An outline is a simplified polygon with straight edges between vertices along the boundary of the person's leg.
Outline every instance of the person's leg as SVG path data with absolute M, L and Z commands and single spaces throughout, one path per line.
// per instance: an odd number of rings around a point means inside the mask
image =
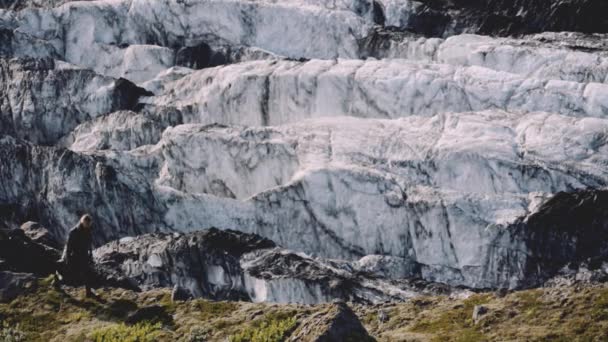
M 92 271 L 90 268 L 86 268 L 86 269 L 83 275 L 83 280 L 85 287 L 85 295 L 90 298 L 95 297 L 95 293 L 92 290 Z
M 56 271 L 53 275 L 52 286 L 56 289 L 60 289 L 61 287 L 61 280 L 57 272 Z
M 56 269 L 54 273 L 53 272 L 53 277 L 52 284 L 54 288 L 59 289 L 61 288 L 62 282 L 64 275 L 64 264 L 61 262 L 57 262 L 56 265 Z

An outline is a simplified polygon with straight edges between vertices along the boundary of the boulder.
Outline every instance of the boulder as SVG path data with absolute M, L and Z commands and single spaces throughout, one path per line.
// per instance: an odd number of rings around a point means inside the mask
M 27 236 L 34 242 L 45 245 L 49 247 L 54 248 L 59 250 L 63 248 L 63 243 L 49 232 L 49 230 L 37 222 L 29 221 L 21 225 L 20 229 L 24 231 L 26 236 Z
M 159 305 L 153 305 L 138 309 L 126 318 L 125 323 L 130 325 L 135 324 L 142 322 L 148 322 L 155 323 L 159 322 L 163 324 L 172 325 L 172 319 L 171 315 L 166 312 L 165 308 Z
M 473 310 L 472 318 L 475 323 L 482 319 L 483 316 L 488 312 L 488 308 L 484 306 L 480 305 L 476 305 Z
M 35 289 L 37 284 L 35 276 L 31 274 L 27 273 L 19 273 L 4 271 L 0 271 L 0 302 L 8 302 L 20 295 Z
M 183 301 L 185 301 L 191 299 L 192 297 L 191 293 L 186 289 L 176 284 L 173 288 L 172 292 L 171 297 L 172 302 Z
M 2 269 L 14 272 L 18 272 L 33 273 L 38 276 L 46 276 L 55 272 L 60 254 L 58 250 L 34 241 L 21 229 L 0 231 L 0 259 L 4 260 Z
M 291 336 L 289 341 L 320 342 L 345 341 L 375 341 L 368 333 L 352 310 L 343 302 L 337 302 L 327 306 L 327 309 L 311 316 L 302 323 Z

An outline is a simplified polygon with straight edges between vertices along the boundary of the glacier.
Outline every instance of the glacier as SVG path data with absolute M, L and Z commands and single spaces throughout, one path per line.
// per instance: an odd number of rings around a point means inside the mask
M 39 221 L 61 240 L 82 213 L 91 212 L 99 227 L 94 238 L 100 252 L 113 254 L 112 248 L 133 248 L 140 257 L 121 269 L 148 287 L 181 285 L 197 296 L 265 301 L 316 303 L 338 298 L 371 302 L 407 299 L 419 292 L 404 281 L 413 279 L 475 289 L 537 287 L 568 266 L 607 260 L 605 248 L 594 245 L 592 236 L 607 231 L 602 207 L 608 185 L 608 30 L 604 19 L 589 15 L 586 22 L 562 17 L 572 4 L 556 0 L 546 10 L 539 0 L 515 3 L 506 11 L 502 1 L 485 0 L 486 6 L 400 0 L 257 0 L 157 0 L 37 1 L 0 1 L 0 228 L 16 228 L 26 221 Z M 203 267 L 188 258 L 178 267 L 167 262 L 176 248 L 203 229 L 214 227 L 271 239 L 276 248 L 242 254 L 226 263 L 205 254 Z M 286 267 L 308 264 L 356 281 L 356 286 L 343 293 L 316 273 L 282 275 L 272 261 Z M 602 10 L 602 2 L 588 0 L 578 3 L 581 12 Z M 566 221 L 562 211 L 580 220 Z

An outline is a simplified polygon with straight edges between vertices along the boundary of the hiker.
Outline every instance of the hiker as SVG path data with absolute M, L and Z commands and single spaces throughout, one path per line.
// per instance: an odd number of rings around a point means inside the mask
M 92 232 L 93 220 L 90 215 L 86 214 L 81 217 L 78 225 L 71 229 L 61 260 L 59 262 L 59 272 L 63 281 L 76 286 L 81 285 L 85 285 L 85 294 L 87 298 L 95 296 L 91 289 L 91 285 L 94 274 L 93 268 L 94 264 L 92 256 Z M 57 287 L 59 284 L 56 277 L 55 283 Z

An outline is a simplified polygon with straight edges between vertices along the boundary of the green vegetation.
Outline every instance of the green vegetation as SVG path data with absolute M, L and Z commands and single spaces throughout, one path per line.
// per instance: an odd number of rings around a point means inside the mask
M 295 317 L 278 320 L 274 319 L 261 321 L 260 325 L 248 327 L 240 333 L 234 335 L 230 337 L 230 342 L 279 342 L 284 340 L 294 329 L 296 327 L 297 321 Z
M 227 316 L 239 307 L 236 302 L 221 301 L 219 302 L 199 299 L 193 301 L 193 305 L 198 312 L 201 320 L 207 320 L 220 317 Z
M 482 295 L 474 295 L 467 299 L 461 304 L 443 312 L 436 316 L 425 317 L 417 321 L 411 328 L 412 331 L 419 332 L 432 333 L 437 335 L 433 339 L 438 341 L 453 340 L 464 342 L 473 341 L 484 341 L 488 339 L 476 326 L 472 319 L 472 314 L 473 310 L 476 305 L 486 304 L 490 299 L 490 295 L 486 294 Z
M 159 334 L 161 327 L 160 323 L 153 324 L 146 322 L 130 326 L 123 324 L 116 324 L 106 327 L 97 329 L 92 332 L 90 338 L 96 342 L 154 342 L 159 338 Z
M 608 285 L 537 289 L 514 292 L 503 297 L 489 293 L 473 295 L 467 299 L 461 300 L 438 296 L 415 299 L 408 303 L 397 304 L 385 309 L 389 314 L 389 321 L 381 325 L 374 318 L 374 311 L 364 306 L 358 307 L 355 310 L 370 333 L 380 341 L 395 340 L 432 341 L 608 341 Z M 484 305 L 488 311 L 475 323 L 472 318 L 474 305 Z
M 193 327 L 188 334 L 185 339 L 188 342 L 204 342 L 208 341 L 208 340 L 211 335 L 211 331 L 209 328 L 201 327 Z
M 12 326 L 4 322 L 0 328 L 0 341 L 5 342 L 22 342 L 26 341 L 26 335 L 20 329 L 19 324 Z
M 8 303 L 0 303 L 0 341 L 27 342 L 144 341 L 148 340 L 178 342 L 223 341 L 280 341 L 298 332 L 295 328 L 312 315 L 322 315 L 332 308 L 326 304 L 313 306 L 197 300 L 172 303 L 169 290 L 158 290 L 139 293 L 118 289 L 102 289 L 98 291 L 99 299 L 85 299 L 83 288 L 58 291 L 43 279 L 36 288 Z M 608 284 L 593 286 L 577 286 L 520 291 L 501 296 L 491 293 L 475 294 L 466 299 L 451 299 L 446 296 L 431 296 L 419 297 L 403 303 L 376 306 L 358 305 L 351 306 L 371 335 L 379 341 L 547 341 L 608 341 Z M 147 322 L 129 326 L 123 324 L 128 315 L 141 308 L 160 304 L 172 320 L 172 324 Z M 484 305 L 488 310 L 477 323 L 472 320 L 474 305 Z M 387 315 L 387 321 L 379 323 L 378 314 L 381 309 Z

